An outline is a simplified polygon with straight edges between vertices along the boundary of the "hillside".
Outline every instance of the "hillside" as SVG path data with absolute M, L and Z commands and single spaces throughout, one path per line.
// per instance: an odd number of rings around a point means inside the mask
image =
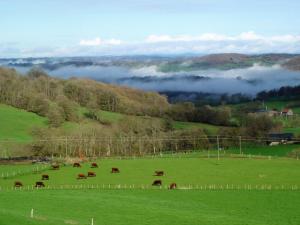
M 271 117 L 272 120 L 277 123 L 278 121 L 282 126 L 282 132 L 290 132 L 295 134 L 293 135 L 299 136 L 300 134 L 300 102 L 296 100 L 281 100 L 274 98 L 273 99 L 267 100 L 263 102 L 259 101 L 255 102 L 229 105 L 232 109 L 232 110 L 240 112 L 241 110 L 245 110 L 248 112 L 255 112 L 260 109 L 275 110 L 279 111 L 279 112 L 285 108 L 289 108 L 293 110 L 294 116 L 290 117 L 284 117 L 280 116 L 276 117 Z
M 169 105 L 166 97 L 154 92 L 148 92 L 136 89 L 126 87 L 107 84 L 88 79 L 72 78 L 65 80 L 50 76 L 40 69 L 35 68 L 31 70 L 26 74 L 19 74 L 16 70 L 0 67 L 0 102 L 33 112 L 43 116 L 52 117 L 57 117 L 58 113 L 62 120 L 75 120 L 73 113 L 75 108 L 79 106 L 86 107 L 90 109 L 98 109 L 134 115 L 144 115 L 157 116 L 162 115 L 168 109 Z
M 299 71 L 300 71 L 300 57 L 298 56 L 299 57 L 295 57 L 289 60 L 283 64 L 284 67 L 290 70 Z
M 39 116 L 34 113 L 29 112 L 6 105 L 0 104 L 0 140 L 12 139 L 20 141 L 29 141 L 33 139 L 31 134 L 32 128 L 37 127 L 47 127 L 47 119 L 43 117 Z
M 179 59 L 171 60 L 164 64 L 160 65 L 159 69 L 164 72 L 194 71 L 201 70 L 215 69 L 224 70 L 228 70 L 240 68 L 247 68 L 253 66 L 254 64 L 258 64 L 266 66 L 271 66 L 275 64 L 281 64 L 292 58 L 297 55 L 287 54 L 270 54 L 252 55 L 248 55 L 232 53 L 225 53 L 221 54 L 215 54 L 207 55 L 199 57 L 194 57 Z

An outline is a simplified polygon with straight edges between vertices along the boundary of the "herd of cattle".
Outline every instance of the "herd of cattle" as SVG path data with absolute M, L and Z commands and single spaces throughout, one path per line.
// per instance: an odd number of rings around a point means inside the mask
M 41 180 L 43 180 L 43 181 L 37 181 L 34 186 L 38 188 L 45 187 L 44 180 L 50 180 L 49 179 L 49 175 L 47 174 L 42 174 Z M 96 173 L 91 171 L 90 171 L 86 174 L 80 173 L 77 175 L 77 179 L 86 179 L 89 177 L 96 177 Z M 160 179 L 158 179 L 153 181 L 152 186 L 161 186 L 162 184 L 162 180 Z M 23 185 L 21 181 L 15 181 L 14 186 L 14 187 L 19 188 L 17 187 L 22 187 Z M 52 170 L 58 170 L 60 169 L 60 165 L 58 164 L 54 164 L 52 165 L 51 166 Z M 154 177 L 155 176 L 164 176 L 164 171 L 155 171 Z M 119 168 L 114 167 L 111 169 L 111 173 L 120 173 L 120 172 Z M 177 188 L 177 184 L 175 183 L 171 183 L 169 187 L 169 189 L 175 189 Z M 75 163 L 73 163 L 73 167 L 77 168 L 81 168 L 81 164 L 77 162 Z M 91 163 L 91 168 L 98 168 L 98 164 L 94 162 L 95 163 Z

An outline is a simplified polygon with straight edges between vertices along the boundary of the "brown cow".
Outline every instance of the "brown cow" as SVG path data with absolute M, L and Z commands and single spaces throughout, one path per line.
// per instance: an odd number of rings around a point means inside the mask
M 81 167 L 80 163 L 75 163 L 74 162 L 73 167 L 77 167 L 77 168 Z
M 53 170 L 59 170 L 59 166 L 60 167 L 58 164 L 53 164 L 52 167 Z
M 91 166 L 91 168 L 98 168 L 98 164 L 96 163 L 92 163 Z
M 85 175 L 81 173 L 82 174 L 78 174 L 77 179 L 86 179 L 87 178 L 86 175 Z
M 163 176 L 164 175 L 164 171 L 155 171 L 155 176 Z
M 49 180 L 49 175 L 45 174 L 42 175 L 42 180 Z
M 112 168 L 111 173 L 120 173 L 120 170 L 117 168 Z
M 23 186 L 22 182 L 18 181 L 15 181 L 14 186 L 15 187 L 22 187 Z
M 35 187 L 41 188 L 39 187 L 45 187 L 45 184 L 43 182 L 39 181 L 37 181 L 35 185 Z
M 169 189 L 177 189 L 177 184 L 175 183 L 171 183 L 169 187 Z
M 88 177 L 95 177 L 96 175 L 96 173 L 94 172 L 88 172 Z
M 160 180 L 155 180 L 152 184 L 152 186 L 161 186 L 162 185 L 162 181 Z

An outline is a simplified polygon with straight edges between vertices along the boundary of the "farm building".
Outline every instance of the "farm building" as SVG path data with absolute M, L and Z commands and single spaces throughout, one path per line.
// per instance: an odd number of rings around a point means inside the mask
M 272 141 L 290 141 L 294 138 L 294 134 L 292 133 L 270 133 L 269 135 L 269 139 Z
M 292 109 L 286 108 L 282 110 L 281 115 L 284 116 L 293 116 L 294 114 Z
M 276 109 L 269 110 L 265 109 L 261 109 L 259 110 L 258 110 L 254 113 L 257 115 L 264 115 L 268 116 L 273 117 L 280 115 L 280 111 L 279 113 Z

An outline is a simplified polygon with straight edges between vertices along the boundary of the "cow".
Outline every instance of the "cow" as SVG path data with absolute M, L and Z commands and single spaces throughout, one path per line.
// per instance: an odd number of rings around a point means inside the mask
M 155 180 L 154 182 L 153 180 L 152 186 L 161 186 L 162 185 L 162 181 L 160 180 Z
M 74 167 L 80 168 L 81 167 L 80 163 L 74 163 L 73 166 Z
M 51 166 L 53 170 L 59 170 L 59 166 L 60 167 L 58 164 L 54 164 Z
M 153 176 L 163 176 L 164 175 L 164 171 L 155 171 L 155 175 Z
M 169 187 L 169 189 L 177 189 L 177 184 L 175 183 L 171 183 Z
M 96 175 L 96 173 L 94 172 L 88 172 L 88 177 L 95 177 Z
M 98 164 L 94 162 L 94 163 L 91 164 L 91 168 L 98 168 Z
M 49 175 L 45 174 L 42 175 L 42 180 L 49 180 Z
M 45 187 L 45 186 L 44 182 L 40 181 L 37 181 L 35 185 L 35 187 L 40 188 L 41 187 Z
M 77 179 L 86 179 L 87 178 L 85 174 L 80 173 L 79 175 L 78 173 Z
M 22 182 L 18 181 L 15 181 L 14 186 L 15 187 L 22 187 L 23 186 Z
M 117 168 L 112 168 L 111 173 L 120 173 L 120 170 Z

